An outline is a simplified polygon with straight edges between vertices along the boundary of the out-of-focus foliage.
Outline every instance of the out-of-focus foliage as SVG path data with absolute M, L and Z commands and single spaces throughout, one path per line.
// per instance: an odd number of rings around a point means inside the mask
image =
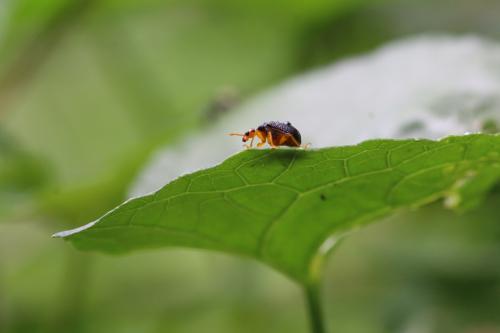
M 459 216 L 436 205 L 414 212 L 403 213 L 380 224 L 371 225 L 355 234 L 337 248 L 328 268 L 327 291 L 331 306 L 329 322 L 339 331 L 349 333 L 362 332 L 404 332 L 413 330 L 417 332 L 496 332 L 500 330 L 500 315 L 497 310 L 500 305 L 500 267 L 493 262 L 500 252 L 500 226 L 498 222 L 498 206 L 500 195 L 497 189 L 478 210 L 473 210 Z
M 321 63 L 327 63 L 334 59 L 342 58 L 375 48 L 385 41 L 399 38 L 421 32 L 434 33 L 440 33 L 444 32 L 457 34 L 480 33 L 485 36 L 496 38 L 500 37 L 500 32 L 497 28 L 498 12 L 500 4 L 497 0 L 479 0 L 474 2 L 463 0 L 424 0 L 420 1 L 410 0 L 391 0 L 393 1 L 375 2 L 369 3 L 365 6 L 351 10 L 343 11 L 337 19 L 326 18 L 310 25 L 304 32 L 301 62 L 302 66 L 309 66 Z
M 0 218 L 13 214 L 12 209 L 19 209 L 21 215 L 23 210 L 31 210 L 31 207 L 26 205 L 32 204 L 37 189 L 41 187 L 48 181 L 49 177 L 45 170 L 45 166 L 33 156 L 24 152 L 19 150 L 17 146 L 13 144 L 11 138 L 5 137 L 1 131 L 0 134 Z

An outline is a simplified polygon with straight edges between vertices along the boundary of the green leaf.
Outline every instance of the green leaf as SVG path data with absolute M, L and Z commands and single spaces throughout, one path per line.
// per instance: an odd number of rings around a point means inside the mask
M 177 246 L 211 249 L 253 257 L 266 263 L 302 283 L 310 282 L 321 269 L 321 260 L 339 237 L 356 227 L 403 208 L 414 208 L 444 197 L 449 206 L 458 206 L 467 199 L 483 195 L 500 179 L 500 135 L 477 134 L 447 138 L 439 141 L 421 140 L 372 140 L 355 146 L 337 147 L 306 151 L 290 149 L 264 150 L 250 150 L 239 153 L 218 166 L 181 177 L 153 194 L 128 201 L 96 221 L 80 228 L 55 234 L 71 241 L 79 248 L 117 253 L 135 249 Z

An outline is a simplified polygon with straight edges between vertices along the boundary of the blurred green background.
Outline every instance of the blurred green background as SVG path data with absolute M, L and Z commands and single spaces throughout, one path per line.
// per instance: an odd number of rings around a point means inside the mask
M 477 34 L 499 40 L 500 4 L 497 0 L 320 0 L 316 1 L 146 0 L 0 0 L 0 332 L 307 332 L 308 325 L 300 289 L 284 277 L 251 260 L 212 253 L 179 249 L 144 252 L 118 257 L 76 252 L 69 244 L 49 238 L 53 232 L 81 225 L 103 214 L 126 198 L 126 191 L 154 149 L 178 141 L 208 127 L 226 112 L 220 105 L 228 94 L 240 102 L 300 72 L 366 52 L 397 38 L 422 33 Z M 329 262 L 324 295 L 328 324 L 338 332 L 444 332 L 485 333 L 500 332 L 500 224 L 498 220 L 499 190 L 481 208 L 458 216 L 435 205 L 417 213 L 402 215 L 367 228 L 347 239 Z

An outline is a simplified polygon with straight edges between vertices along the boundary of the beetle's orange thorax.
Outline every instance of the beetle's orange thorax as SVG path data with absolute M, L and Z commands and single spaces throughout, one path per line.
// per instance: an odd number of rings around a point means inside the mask
M 258 138 L 262 141 L 265 141 L 267 136 L 267 132 L 262 130 L 258 130 L 260 129 L 256 130 L 256 134 Z

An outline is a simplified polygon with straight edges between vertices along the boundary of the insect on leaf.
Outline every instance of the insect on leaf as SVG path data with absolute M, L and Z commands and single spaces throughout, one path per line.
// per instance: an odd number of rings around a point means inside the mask
M 55 234 L 70 241 L 80 249 L 121 252 L 138 249 L 177 246 L 215 250 L 252 257 L 269 265 L 302 283 L 307 283 L 317 268 L 319 260 L 334 242 L 335 238 L 358 226 L 369 223 L 402 208 L 414 208 L 443 198 L 446 207 L 470 206 L 468 201 L 484 195 L 500 180 L 500 135 L 477 134 L 446 138 L 439 141 L 423 140 L 372 140 L 354 146 L 336 147 L 308 151 L 294 149 L 250 150 L 236 154 L 218 166 L 181 177 L 153 194 L 128 201 L 94 222 L 80 228 Z

